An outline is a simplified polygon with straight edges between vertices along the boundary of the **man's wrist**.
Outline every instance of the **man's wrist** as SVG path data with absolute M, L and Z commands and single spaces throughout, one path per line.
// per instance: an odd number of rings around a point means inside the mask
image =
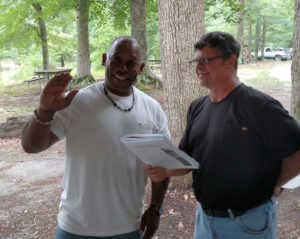
M 153 204 L 151 203 L 149 207 L 149 209 L 152 209 L 156 211 L 159 216 L 161 216 L 163 212 L 163 209 L 161 205 Z
M 34 118 L 37 123 L 44 125 L 50 125 L 52 123 L 55 112 L 49 111 L 45 111 L 41 109 L 40 108 L 40 107 L 34 110 Z

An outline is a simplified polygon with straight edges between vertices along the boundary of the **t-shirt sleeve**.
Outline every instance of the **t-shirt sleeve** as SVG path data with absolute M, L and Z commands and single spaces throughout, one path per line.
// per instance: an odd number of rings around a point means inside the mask
M 53 122 L 51 125 L 51 131 L 60 139 L 64 138 L 66 134 L 66 123 L 68 120 L 68 115 L 66 110 L 62 110 L 55 113 Z
M 168 121 L 165 113 L 162 109 L 159 103 L 158 106 L 158 110 L 159 114 L 158 112 L 159 118 L 158 116 L 159 125 L 158 132 L 156 133 L 164 135 L 166 138 L 171 139 L 171 135 L 168 127 Z
M 192 114 L 194 106 L 193 102 L 189 107 L 188 109 L 187 116 L 186 128 L 184 133 L 179 143 L 179 144 L 178 148 L 188 153 L 188 142 L 189 133 L 190 129 L 189 131 L 190 126 L 189 128 L 192 118 Z
M 257 126 L 263 141 L 272 157 L 276 159 L 280 160 L 286 157 L 299 150 L 300 150 L 300 125 L 289 114 L 282 106 L 278 101 L 274 100 L 275 101 L 269 101 L 262 105 L 262 106 L 258 113 L 258 124 Z

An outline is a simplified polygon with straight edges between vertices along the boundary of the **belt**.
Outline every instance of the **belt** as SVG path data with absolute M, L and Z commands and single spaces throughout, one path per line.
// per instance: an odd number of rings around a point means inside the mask
M 271 199 L 268 199 L 254 206 L 247 210 L 243 211 L 232 209 L 218 209 L 206 208 L 202 206 L 202 209 L 206 215 L 216 217 L 227 218 L 231 217 L 231 212 L 233 217 L 237 217 L 242 215 L 247 211 L 258 207 L 264 204 L 270 200 Z
M 240 211 L 232 209 L 225 209 L 223 210 L 219 209 L 215 209 L 203 208 L 202 206 L 202 208 L 206 215 L 211 216 L 224 218 L 228 218 L 231 217 L 229 213 L 229 211 L 231 211 L 233 216 L 235 217 L 243 215 L 245 211 Z

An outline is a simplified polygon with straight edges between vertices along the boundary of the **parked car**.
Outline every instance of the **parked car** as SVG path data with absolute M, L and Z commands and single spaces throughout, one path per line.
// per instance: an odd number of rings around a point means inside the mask
M 264 59 L 284 60 L 290 60 L 292 57 L 292 52 L 287 48 L 281 48 L 269 47 L 265 47 L 264 50 Z M 262 59 L 261 58 L 261 50 L 259 50 L 258 53 L 258 60 Z M 254 58 L 254 52 L 251 52 L 251 57 Z

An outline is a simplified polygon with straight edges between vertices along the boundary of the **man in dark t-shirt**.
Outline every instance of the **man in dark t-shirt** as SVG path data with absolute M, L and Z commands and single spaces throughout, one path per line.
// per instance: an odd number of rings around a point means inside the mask
M 241 238 L 275 239 L 277 228 L 277 209 L 274 195 L 279 196 L 282 190 L 282 186 L 300 173 L 300 126 L 275 99 L 241 83 L 237 76 L 237 62 L 240 51 L 240 45 L 230 34 L 219 32 L 213 32 L 206 35 L 195 44 L 196 58 L 192 61 L 196 66 L 196 71 L 201 85 L 209 89 L 210 94 L 196 100 L 190 105 L 187 116 L 187 125 L 186 130 L 178 146 L 200 163 L 199 169 L 193 170 L 193 187 L 196 198 L 200 203 L 197 209 L 194 239 L 204 238 L 211 239 L 222 238 L 226 239 Z M 188 174 L 190 170 L 183 169 L 175 170 L 167 170 L 159 167 L 153 168 L 147 164 L 145 168 L 152 181 L 160 181 L 168 177 Z

